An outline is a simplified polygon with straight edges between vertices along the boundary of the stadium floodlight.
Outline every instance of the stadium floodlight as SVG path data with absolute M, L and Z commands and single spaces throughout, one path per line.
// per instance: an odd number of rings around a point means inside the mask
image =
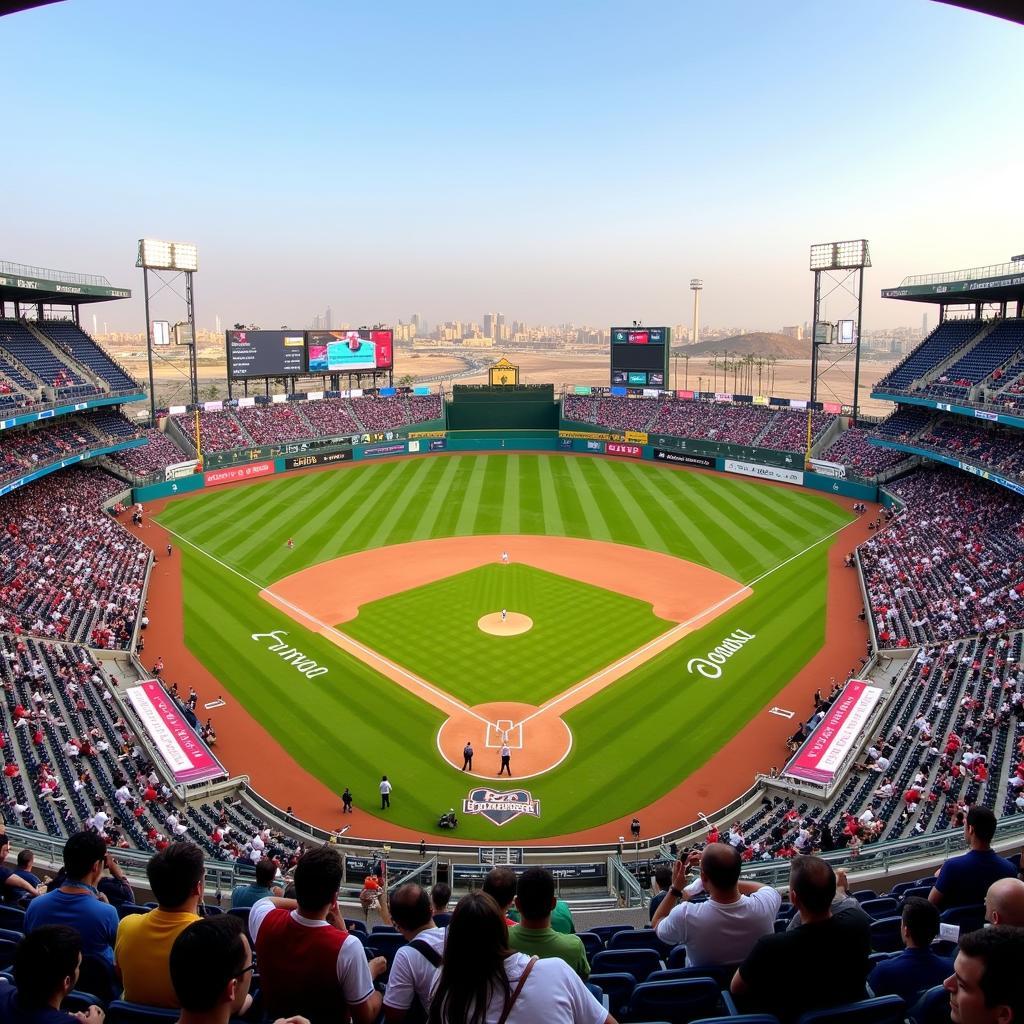
M 168 270 L 186 272 L 198 272 L 198 261 L 197 246 L 193 243 L 173 242 L 151 239 L 139 239 L 137 267 L 154 270 Z
M 810 271 L 846 270 L 859 269 L 871 266 L 868 242 L 864 239 L 847 241 L 813 244 L 810 250 Z

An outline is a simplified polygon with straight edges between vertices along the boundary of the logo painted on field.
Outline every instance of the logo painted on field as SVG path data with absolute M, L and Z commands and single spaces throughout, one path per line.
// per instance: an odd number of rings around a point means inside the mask
M 713 650 L 709 651 L 705 658 L 692 658 L 687 663 L 687 671 L 691 673 L 697 672 L 706 678 L 715 679 L 720 678 L 722 674 L 722 665 L 748 642 L 756 638 L 756 634 L 750 634 L 743 630 L 735 630 L 720 642 Z
M 501 826 L 524 814 L 540 817 L 540 800 L 534 799 L 528 790 L 504 791 L 499 792 L 486 788 L 478 788 L 471 791 L 463 802 L 463 813 L 482 815 L 496 825 Z
M 267 649 L 290 664 L 301 674 L 310 680 L 328 673 L 328 668 L 319 665 L 316 661 L 306 656 L 304 652 L 300 651 L 286 643 L 283 638 L 289 635 L 286 631 L 276 630 L 266 633 L 252 633 L 250 638 L 256 641 L 270 637 L 273 641 Z

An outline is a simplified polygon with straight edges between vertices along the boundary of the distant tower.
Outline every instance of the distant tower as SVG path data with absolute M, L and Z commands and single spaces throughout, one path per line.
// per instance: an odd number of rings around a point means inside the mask
M 333 319 L 331 306 L 326 308 L 324 315 L 324 329 L 328 330 L 332 330 L 332 319 Z
M 94 336 L 98 334 L 98 326 L 96 313 L 92 314 L 93 328 L 93 334 Z
M 922 337 L 927 336 L 928 332 L 928 314 L 925 312 L 922 316 L 922 324 L 921 333 Z
M 693 292 L 694 301 L 693 312 L 693 325 L 692 344 L 699 344 L 700 336 L 700 299 L 703 286 L 703 280 L 694 278 L 690 282 L 690 288 Z
M 222 331 L 222 322 L 219 314 L 215 316 L 215 334 L 219 335 Z
M 495 315 L 491 313 L 485 313 L 483 320 L 483 333 L 485 337 L 491 338 L 495 338 Z

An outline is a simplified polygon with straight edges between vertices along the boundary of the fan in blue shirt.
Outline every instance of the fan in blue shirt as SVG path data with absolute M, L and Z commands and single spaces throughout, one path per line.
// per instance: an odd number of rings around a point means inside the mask
M 901 934 L 905 947 L 904 951 L 876 965 L 870 975 L 869 984 L 876 996 L 899 995 L 909 1006 L 914 1003 L 922 991 L 941 983 L 953 973 L 953 958 L 939 956 L 929 948 L 939 931 L 940 918 L 937 908 L 926 900 L 918 897 L 911 897 L 905 902 L 902 912 Z

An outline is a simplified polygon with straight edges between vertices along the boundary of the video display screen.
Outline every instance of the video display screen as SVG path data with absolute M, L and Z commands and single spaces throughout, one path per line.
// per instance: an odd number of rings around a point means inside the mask
M 391 369 L 393 365 L 393 330 L 380 330 L 358 329 L 360 330 L 312 331 L 307 333 L 308 369 L 310 373 L 342 373 Z

